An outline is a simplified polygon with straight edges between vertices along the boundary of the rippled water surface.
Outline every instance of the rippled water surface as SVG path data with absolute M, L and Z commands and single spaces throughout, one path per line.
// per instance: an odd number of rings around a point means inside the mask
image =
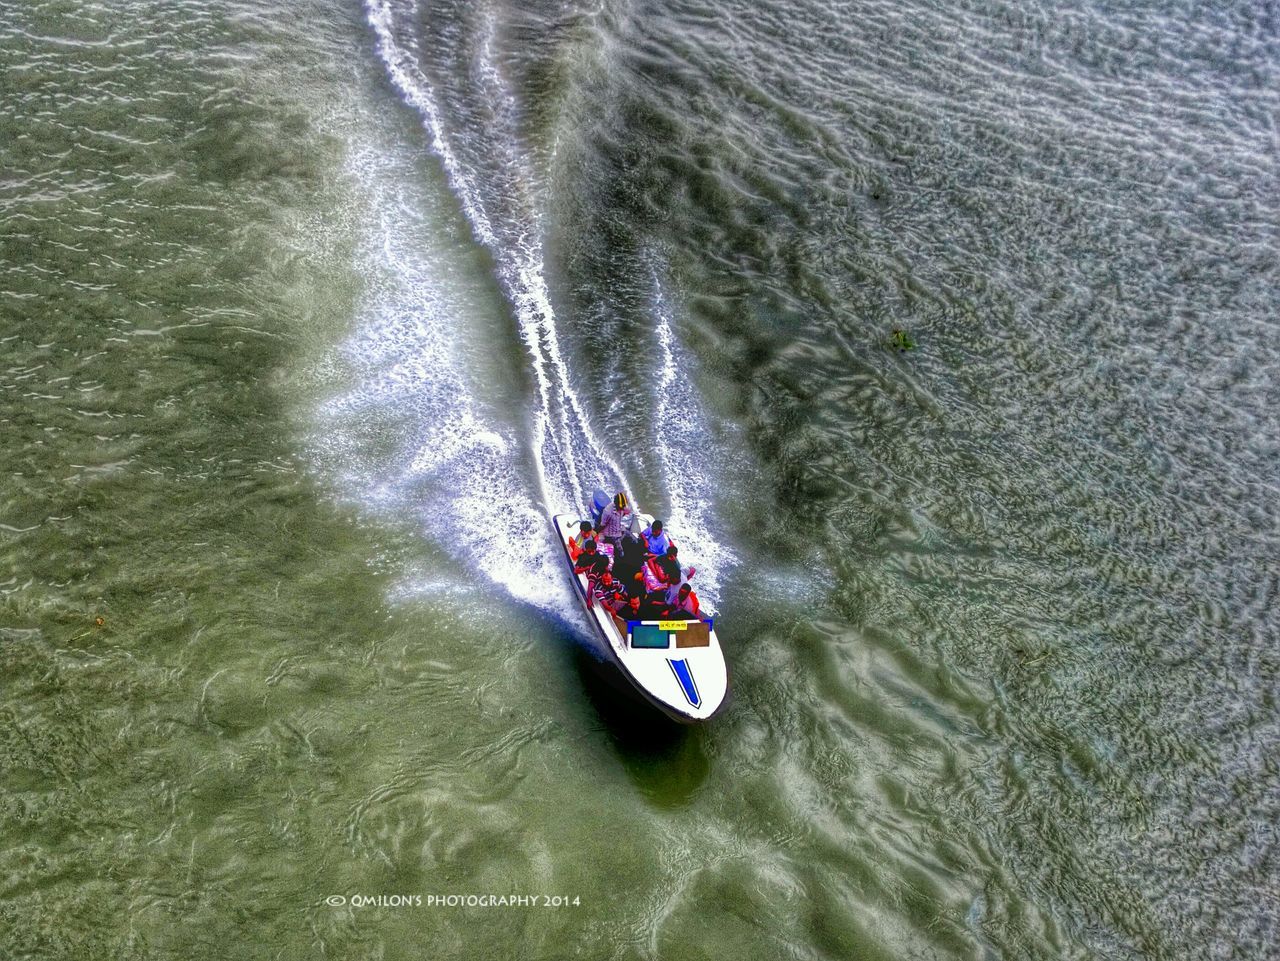
M 350 0 L 0 3 L 0 956 L 19 958 L 1267 958 L 1280 950 L 1280 617 L 1280 380 L 1280 14 L 1268 3 L 1009 4 L 1000 2 Z M 734 699 L 709 726 L 674 732 L 623 701 L 581 646 L 586 628 L 553 553 L 545 516 L 617 483 L 674 526 L 720 619 Z M 537 895 L 536 905 L 489 907 L 424 903 L 441 895 Z M 364 895 L 425 899 L 408 905 L 351 903 Z

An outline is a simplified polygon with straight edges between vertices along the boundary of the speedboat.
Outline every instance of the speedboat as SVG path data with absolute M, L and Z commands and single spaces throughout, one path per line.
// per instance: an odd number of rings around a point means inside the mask
M 725 702 L 728 689 L 728 669 L 715 631 L 715 614 L 684 620 L 628 620 L 607 610 L 601 602 L 588 603 L 587 575 L 574 573 L 570 545 L 582 519 L 570 514 L 555 514 L 551 523 L 592 630 L 596 653 L 604 660 L 613 663 L 640 698 L 674 721 L 687 724 L 704 721 L 715 715 Z M 633 523 L 652 524 L 652 517 L 635 512 Z M 592 519 L 598 520 L 601 494 L 596 494 Z

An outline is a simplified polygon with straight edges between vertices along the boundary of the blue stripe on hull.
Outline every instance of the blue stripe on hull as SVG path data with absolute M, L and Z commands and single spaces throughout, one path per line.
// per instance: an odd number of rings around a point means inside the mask
M 691 705 L 696 708 L 700 706 L 701 699 L 687 662 L 683 659 L 669 659 L 668 663 L 681 687 L 686 698 Z

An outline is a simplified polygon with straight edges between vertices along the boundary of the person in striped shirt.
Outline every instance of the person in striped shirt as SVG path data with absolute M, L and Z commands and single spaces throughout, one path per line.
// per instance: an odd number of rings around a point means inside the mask
M 606 571 L 599 578 L 594 589 L 594 599 L 600 603 L 606 610 L 616 614 L 628 605 L 628 594 L 615 580 L 611 572 Z

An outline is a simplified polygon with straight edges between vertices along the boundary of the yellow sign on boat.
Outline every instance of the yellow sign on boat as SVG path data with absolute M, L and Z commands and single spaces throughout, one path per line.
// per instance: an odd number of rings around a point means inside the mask
M 679 621 L 658 621 L 658 627 L 660 631 L 682 631 L 686 630 L 688 622 L 681 620 Z

